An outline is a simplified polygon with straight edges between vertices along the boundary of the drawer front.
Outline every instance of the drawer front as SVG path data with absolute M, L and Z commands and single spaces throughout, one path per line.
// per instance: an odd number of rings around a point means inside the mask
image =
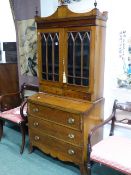
M 32 146 L 35 146 L 42 150 L 42 151 L 60 159 L 65 161 L 69 161 L 79 163 L 81 163 L 83 158 L 82 157 L 83 153 L 81 148 L 77 147 L 65 142 L 59 140 L 55 138 L 37 131 L 36 133 L 36 131 L 32 129 L 29 133 L 30 135 L 30 142 Z
M 45 107 L 47 106 L 42 106 L 35 104 L 29 103 L 28 106 L 28 114 L 34 116 L 34 117 L 37 116 L 44 119 L 58 123 L 75 129 L 80 130 L 82 129 L 82 125 L 81 127 L 82 121 L 81 123 L 82 117 L 81 119 L 80 115 L 75 114 L 59 110 L 53 108 Z
M 59 125 L 53 122 L 50 122 L 46 120 L 41 120 L 41 118 L 37 117 L 30 117 L 29 115 L 29 128 L 35 129 L 36 130 L 41 131 L 41 132 L 54 137 L 60 139 L 75 145 L 80 146 L 82 147 L 84 138 L 83 140 L 82 132 L 68 128 L 64 126 Z

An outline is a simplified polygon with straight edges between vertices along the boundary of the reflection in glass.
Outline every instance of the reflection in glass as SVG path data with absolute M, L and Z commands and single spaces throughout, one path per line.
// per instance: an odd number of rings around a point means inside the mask
M 42 43 L 41 47 L 42 55 L 42 77 L 44 80 L 59 81 L 59 37 L 58 33 L 41 33 Z
M 74 84 L 78 85 L 87 86 L 89 85 L 89 63 L 90 39 L 90 33 L 89 31 L 85 31 L 83 32 L 68 32 L 68 68 L 67 82 L 70 84 Z

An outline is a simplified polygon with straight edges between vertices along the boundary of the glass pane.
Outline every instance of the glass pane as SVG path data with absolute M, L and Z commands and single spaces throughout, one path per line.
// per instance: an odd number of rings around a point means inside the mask
M 56 33 L 54 40 L 54 69 L 56 74 L 59 74 L 59 39 L 57 34 Z
M 88 31 L 84 31 L 80 32 L 68 32 L 68 66 L 67 64 L 68 70 L 68 76 L 67 74 L 68 80 L 66 81 L 70 84 L 74 84 L 78 85 L 87 86 L 89 85 L 89 66 L 90 48 L 90 32 Z
M 90 52 L 89 54 L 90 48 L 90 41 L 89 34 L 90 33 L 86 32 L 83 39 L 83 66 L 84 64 L 83 69 L 83 77 L 89 77 L 89 56 Z
M 75 84 L 77 85 L 81 85 L 81 78 L 75 78 Z
M 48 74 L 48 80 L 53 80 L 52 74 Z
M 46 74 L 44 72 L 42 75 L 43 80 L 44 79 L 46 79 Z
M 68 82 L 69 84 L 73 84 L 73 78 L 72 77 L 68 77 Z
M 75 76 L 79 76 L 80 78 L 81 74 L 81 48 L 82 44 L 81 41 L 81 37 L 80 33 L 77 33 L 77 35 L 75 39 Z
M 51 34 L 50 34 L 47 39 L 47 47 L 48 61 L 48 72 L 51 73 L 52 73 L 52 38 Z
M 43 33 L 41 34 L 42 42 L 42 78 L 46 80 L 59 81 L 59 37 L 58 33 Z
M 46 72 L 46 39 L 45 35 L 41 35 L 42 39 L 42 72 Z
M 89 80 L 87 79 L 83 79 L 83 84 L 84 86 L 88 86 L 89 84 Z
M 72 75 L 73 77 L 73 44 L 74 38 L 72 34 L 72 33 L 69 34 L 68 45 L 68 75 Z
M 55 81 L 59 81 L 59 76 L 57 75 L 54 76 Z

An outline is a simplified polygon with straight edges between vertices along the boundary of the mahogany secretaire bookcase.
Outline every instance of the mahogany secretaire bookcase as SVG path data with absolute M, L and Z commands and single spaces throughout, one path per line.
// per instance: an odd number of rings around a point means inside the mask
M 80 14 L 71 12 L 66 5 L 58 7 L 57 11 L 52 15 L 46 18 L 40 17 L 36 17 L 38 40 L 38 63 L 39 77 L 40 91 L 38 94 L 34 95 L 28 99 L 28 112 L 30 147 L 31 151 L 35 146 L 44 152 L 63 161 L 67 161 L 72 162 L 80 167 L 81 175 L 86 174 L 87 152 L 87 137 L 89 130 L 102 120 L 103 112 L 103 90 L 104 68 L 105 37 L 105 29 L 107 17 L 107 12 L 102 13 L 96 8 L 89 12 Z M 98 139 L 99 135 L 95 138 Z

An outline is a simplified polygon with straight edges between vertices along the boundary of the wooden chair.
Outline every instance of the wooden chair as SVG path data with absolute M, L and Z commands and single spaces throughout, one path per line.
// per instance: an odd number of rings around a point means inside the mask
M 22 142 L 20 150 L 21 155 L 22 154 L 24 149 L 25 141 L 25 129 L 27 121 L 27 97 L 39 91 L 39 90 L 38 86 L 31 84 L 26 84 L 24 83 L 21 87 L 21 88 L 20 92 L 13 93 L 7 94 L 0 96 L 0 140 L 1 140 L 3 133 L 3 126 L 5 121 L 10 122 L 12 122 L 18 125 L 20 128 L 22 135 Z
M 118 121 L 118 116 L 120 115 L 120 111 L 123 112 L 121 111 L 131 112 L 131 102 L 121 103 L 119 103 L 116 99 L 114 102 L 112 113 L 110 117 L 101 124 L 97 126 L 92 129 L 88 136 L 88 174 L 91 174 L 91 167 L 92 169 L 94 163 L 100 163 L 100 164 L 115 170 L 117 172 L 121 174 L 126 174 L 131 175 L 131 139 L 127 137 L 122 136 L 118 136 L 114 135 L 114 130 L 116 122 L 125 123 L 131 125 L 131 120 L 124 116 L 124 118 L 120 120 L 120 118 Z M 110 133 L 108 138 L 104 138 L 96 144 L 92 146 L 91 142 L 93 138 L 93 136 L 98 130 L 99 129 L 109 122 L 112 122 L 108 125 L 110 125 Z

